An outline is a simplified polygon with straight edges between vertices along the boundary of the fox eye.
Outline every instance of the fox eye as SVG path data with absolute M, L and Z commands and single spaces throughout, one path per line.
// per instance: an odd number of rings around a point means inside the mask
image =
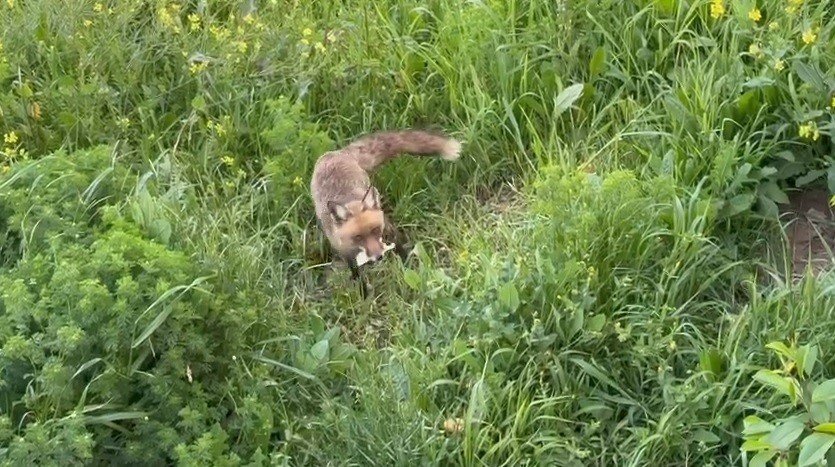
M 362 241 L 363 240 L 363 236 L 361 235 L 355 235 L 354 237 L 353 235 L 353 240 L 358 243 Z
M 379 237 L 381 233 L 381 229 L 378 227 L 374 228 L 371 233 L 373 234 L 372 235 Z

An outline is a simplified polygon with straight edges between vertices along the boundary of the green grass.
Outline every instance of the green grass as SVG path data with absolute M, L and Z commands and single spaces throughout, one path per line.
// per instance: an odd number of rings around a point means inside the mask
M 834 191 L 835 53 L 831 1 L 735 0 L 526 1 L 166 1 L 0 1 L 0 282 L 0 460 L 4 465 L 90 465 L 744 465 L 756 455 L 790 465 L 814 458 L 812 442 L 829 443 L 831 400 L 811 404 L 816 384 L 835 375 L 833 275 L 787 280 L 788 248 L 776 217 L 790 190 L 821 186 Z M 374 298 L 362 300 L 347 271 L 332 268 L 314 221 L 307 185 L 316 157 L 372 130 L 439 127 L 464 141 L 464 155 L 458 163 L 404 157 L 383 168 L 376 177 L 385 203 L 418 248 L 406 265 L 394 258 L 367 271 Z M 751 432 L 754 415 L 785 431 L 805 409 L 804 433 L 782 443 Z M 777 341 L 817 346 L 817 359 L 793 347 L 776 356 L 765 345 Z

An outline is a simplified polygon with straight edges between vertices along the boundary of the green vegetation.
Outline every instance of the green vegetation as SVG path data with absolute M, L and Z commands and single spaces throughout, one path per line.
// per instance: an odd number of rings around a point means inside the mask
M 0 354 L 0 461 L 5 465 L 520 465 L 809 465 L 835 452 L 835 287 L 831 273 L 791 281 L 777 210 L 792 189 L 821 186 L 835 192 L 835 3 L 828 0 L 663 0 L 300 1 L 164 0 L 77 2 L 2 0 L 0 4 Z M 405 265 L 394 257 L 367 272 L 375 298 L 363 301 L 345 270 L 329 272 L 308 196 L 309 175 L 316 157 L 368 131 L 424 126 L 442 128 L 464 141 L 464 155 L 458 163 L 402 157 L 376 177 L 385 202 L 418 247 Z

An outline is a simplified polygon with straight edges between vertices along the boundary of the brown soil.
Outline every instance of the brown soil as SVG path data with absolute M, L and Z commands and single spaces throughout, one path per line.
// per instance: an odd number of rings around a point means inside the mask
M 792 250 L 792 262 L 793 274 L 795 278 L 804 274 L 808 266 L 815 275 L 833 266 L 833 253 L 835 249 L 835 214 L 829 204 L 830 196 L 826 190 L 808 190 L 790 195 L 790 203 L 784 210 L 784 218 L 787 223 L 787 232 L 790 246 Z

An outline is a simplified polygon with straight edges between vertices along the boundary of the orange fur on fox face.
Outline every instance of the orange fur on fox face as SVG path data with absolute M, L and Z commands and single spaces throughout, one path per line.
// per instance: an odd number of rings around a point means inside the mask
M 334 236 L 337 241 L 337 248 L 344 256 L 355 255 L 360 251 L 373 261 L 380 259 L 385 251 L 385 245 L 382 238 L 385 222 L 384 214 L 380 207 L 379 194 L 372 186 L 366 193 L 362 200 L 349 202 L 344 204 L 331 203 L 329 206 L 332 214 L 337 224 L 334 230 Z

